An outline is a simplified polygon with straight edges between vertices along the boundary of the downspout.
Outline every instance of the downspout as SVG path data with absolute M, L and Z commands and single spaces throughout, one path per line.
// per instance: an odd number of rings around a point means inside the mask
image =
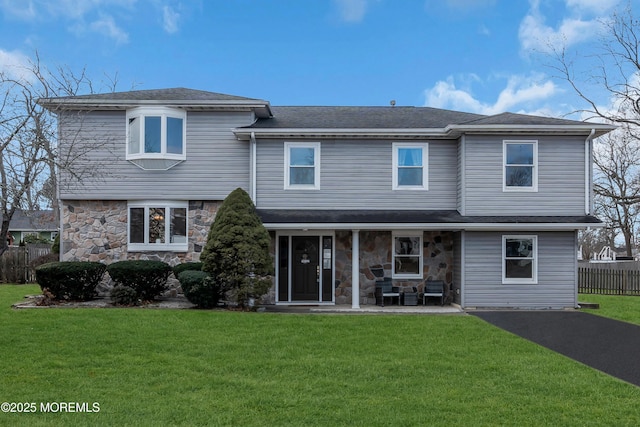
M 257 170 L 256 147 L 256 142 L 255 133 L 251 131 L 250 142 L 250 155 L 251 159 L 250 170 L 250 195 L 254 205 L 256 204 L 257 188 L 256 190 L 257 180 L 256 174 Z
M 585 214 L 590 216 L 591 212 L 592 188 L 593 183 L 592 182 L 593 177 L 592 176 L 591 155 L 592 151 L 592 141 L 595 134 L 595 128 L 592 128 L 590 133 L 585 140 Z

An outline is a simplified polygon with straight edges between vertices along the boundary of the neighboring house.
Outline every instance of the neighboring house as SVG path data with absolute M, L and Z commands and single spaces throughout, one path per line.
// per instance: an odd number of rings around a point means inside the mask
M 82 167 L 98 172 L 81 180 L 61 170 L 59 193 L 62 219 L 61 252 L 63 260 L 95 260 L 109 262 L 125 259 L 159 259 L 174 264 L 198 259 L 220 203 L 236 187 L 247 189 L 272 236 L 275 272 L 272 302 L 284 304 L 351 304 L 354 308 L 372 302 L 376 278 L 373 273 L 382 267 L 385 275 L 402 287 L 421 286 L 425 279 L 445 280 L 452 300 L 464 307 L 564 308 L 577 306 L 577 230 L 600 224 L 591 214 L 592 139 L 612 130 L 613 126 L 507 113 L 489 116 L 429 108 L 405 107 L 276 107 L 264 100 L 179 88 L 44 99 L 39 102 L 59 115 L 60 149 L 77 153 Z
M 29 235 L 33 235 L 44 240 L 53 241 L 58 233 L 59 224 L 56 220 L 54 211 L 50 210 L 45 210 L 25 211 L 18 209 L 14 212 L 11 221 L 7 238 L 10 245 L 17 245 L 24 241 L 25 237 Z M 0 221 L 2 217 L 0 214 Z

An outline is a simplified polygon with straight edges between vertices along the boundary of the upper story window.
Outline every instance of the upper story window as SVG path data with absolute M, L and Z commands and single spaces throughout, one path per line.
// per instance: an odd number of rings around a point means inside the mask
M 503 277 L 502 282 L 505 284 L 533 284 L 537 283 L 537 236 L 525 235 L 503 235 Z
M 537 141 L 504 141 L 503 146 L 504 170 L 504 176 L 503 191 L 537 191 Z
M 393 235 L 393 265 L 392 278 L 423 278 L 423 237 L 422 232 L 399 232 Z
M 186 159 L 186 114 L 185 110 L 163 107 L 141 107 L 127 111 L 127 150 L 126 159 L 132 161 L 139 166 L 145 169 L 167 169 L 181 161 Z
M 285 142 L 285 181 L 284 185 L 285 189 L 320 189 L 320 143 L 299 143 Z
M 188 209 L 187 202 L 172 202 L 152 201 L 130 202 L 128 206 L 128 251 L 187 251 L 188 247 L 187 232 L 187 213 Z
M 393 143 L 393 190 L 428 190 L 428 143 Z

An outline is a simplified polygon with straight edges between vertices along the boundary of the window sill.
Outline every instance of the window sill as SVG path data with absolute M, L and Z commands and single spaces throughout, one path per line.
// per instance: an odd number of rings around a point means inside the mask
M 320 190 L 320 187 L 316 186 L 306 185 L 295 185 L 293 186 L 287 186 L 283 189 L 286 190 L 300 190 L 307 191 Z
M 502 282 L 503 285 L 536 285 L 538 284 L 537 280 L 529 279 L 518 279 L 520 280 L 514 279 L 503 279 Z
M 429 187 L 417 186 L 397 186 L 392 188 L 395 191 L 427 191 Z
M 180 244 L 133 244 L 129 243 L 127 247 L 127 252 L 188 252 L 188 243 Z
M 423 279 L 423 275 L 419 274 L 415 275 L 405 275 L 407 274 L 401 275 L 393 275 L 392 273 L 392 279 L 405 280 L 403 279 L 412 280 L 421 280 Z
M 537 192 L 538 190 L 537 188 L 533 187 L 503 187 L 503 192 Z

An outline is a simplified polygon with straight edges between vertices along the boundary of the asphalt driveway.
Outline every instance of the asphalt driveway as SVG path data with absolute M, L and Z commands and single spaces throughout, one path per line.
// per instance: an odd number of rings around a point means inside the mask
M 474 311 L 470 313 L 500 328 L 555 351 L 575 360 L 640 387 L 640 326 L 578 311 Z

